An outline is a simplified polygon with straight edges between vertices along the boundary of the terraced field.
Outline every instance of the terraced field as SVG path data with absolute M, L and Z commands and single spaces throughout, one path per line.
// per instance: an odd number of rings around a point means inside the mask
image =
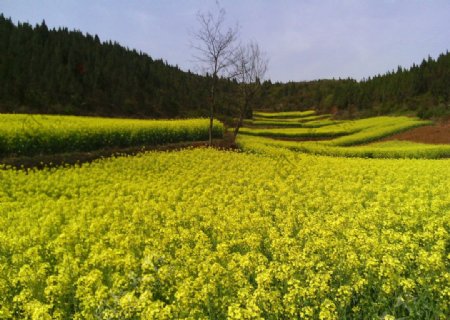
M 395 141 L 389 142 L 377 142 L 381 139 L 422 126 L 430 125 L 431 122 L 409 117 L 378 117 L 349 121 L 334 122 L 328 115 L 319 120 L 316 119 L 305 121 L 297 114 L 296 122 L 289 117 L 273 116 L 277 121 L 254 120 L 246 122 L 247 127 L 241 129 L 237 142 L 240 147 L 245 150 L 260 149 L 261 145 L 284 148 L 307 153 L 336 156 L 353 157 L 398 158 L 441 158 L 450 157 L 450 144 L 431 144 Z M 307 113 L 304 118 L 315 117 L 311 113 Z M 319 138 L 321 141 L 304 141 Z M 288 138 L 290 141 L 279 140 Z

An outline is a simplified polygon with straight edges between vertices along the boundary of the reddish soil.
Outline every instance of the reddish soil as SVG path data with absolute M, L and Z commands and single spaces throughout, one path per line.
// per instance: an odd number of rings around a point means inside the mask
M 396 140 L 403 140 L 423 143 L 436 144 L 450 144 L 450 122 L 449 121 L 433 125 L 420 127 L 413 129 L 397 134 L 391 136 L 381 140 L 381 141 Z

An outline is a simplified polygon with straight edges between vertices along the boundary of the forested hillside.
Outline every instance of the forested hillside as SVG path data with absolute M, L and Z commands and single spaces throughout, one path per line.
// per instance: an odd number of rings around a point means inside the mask
M 154 60 L 145 53 L 130 50 L 110 41 L 102 43 L 98 37 L 65 28 L 50 31 L 44 22 L 34 27 L 27 23 L 13 24 L 11 20 L 0 14 L 0 77 L 2 85 L 0 87 L 0 112 L 22 112 L 118 116 L 153 117 L 206 116 L 208 91 L 207 78 L 188 72 L 183 72 L 177 67 L 171 66 L 161 60 Z
M 268 82 L 264 83 L 263 100 L 267 109 L 285 110 L 296 110 L 314 107 L 320 111 L 333 112 L 339 111 L 346 115 L 377 115 L 404 112 L 416 112 L 420 117 L 442 116 L 450 114 L 450 55 L 448 51 L 435 59 L 429 58 L 422 61 L 419 66 L 415 64 L 407 70 L 400 67 L 394 71 L 358 82 L 352 79 L 322 80 L 307 82 L 272 83 Z
M 209 78 L 183 71 L 160 60 L 155 60 L 146 54 L 125 48 L 115 42 L 101 42 L 99 37 L 63 28 L 49 30 L 44 21 L 34 27 L 27 23 L 15 24 L 0 14 L 0 112 L 43 113 L 163 118 L 174 117 L 208 116 Z M 273 83 L 269 80 L 264 82 L 258 98 L 250 108 L 282 111 L 312 109 L 327 113 L 337 113 L 343 117 L 352 117 L 398 113 L 414 113 L 425 118 L 450 115 L 450 55 L 447 51 L 436 59 L 429 58 L 407 69 L 400 67 L 395 71 L 358 81 L 352 79 L 322 80 L 303 82 Z M 236 116 L 232 109 L 237 103 L 237 83 L 221 79 L 216 114 Z

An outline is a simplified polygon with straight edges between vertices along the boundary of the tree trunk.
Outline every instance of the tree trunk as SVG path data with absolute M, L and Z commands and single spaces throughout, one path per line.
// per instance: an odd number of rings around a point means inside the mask
M 243 115 L 241 114 L 234 130 L 234 140 L 236 140 L 237 135 L 241 126 L 242 126 L 243 120 Z
M 212 110 L 210 114 L 209 131 L 209 138 L 208 143 L 210 147 L 212 144 L 212 138 L 213 122 L 213 115 Z
M 239 131 L 239 130 L 243 123 L 243 120 L 247 112 L 248 104 L 247 98 L 246 100 L 242 109 L 241 110 L 238 121 L 234 130 L 234 140 L 235 140 Z
M 209 120 L 210 118 L 209 127 L 209 139 L 208 143 L 210 147 L 212 145 L 212 141 L 213 123 L 214 114 L 215 98 L 215 82 L 213 79 L 213 83 L 211 89 L 211 96 L 210 111 Z

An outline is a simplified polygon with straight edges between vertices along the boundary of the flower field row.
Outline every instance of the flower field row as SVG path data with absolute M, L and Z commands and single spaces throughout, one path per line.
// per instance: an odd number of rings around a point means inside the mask
M 326 119 L 316 119 L 300 122 L 302 121 L 291 121 L 269 120 L 258 120 L 245 120 L 244 123 L 246 126 L 259 127 L 259 126 L 264 127 L 282 127 L 305 128 L 316 128 L 336 124 L 340 123 L 341 121 Z
M 197 149 L 174 152 L 152 152 L 132 157 L 110 158 L 79 166 L 27 171 L 5 169 L 0 171 L 0 318 L 57 319 L 317 319 L 446 319 L 450 311 L 450 160 L 390 160 L 334 158 L 306 155 L 262 144 L 269 152 L 254 154 L 206 149 Z
M 318 120 L 329 119 L 331 118 L 331 115 L 329 114 L 316 115 L 315 113 L 310 115 L 309 110 L 306 116 L 299 117 L 283 118 L 267 118 L 255 116 L 253 118 L 253 122 L 256 123 L 263 121 L 266 122 L 274 123 L 274 122 L 278 123 L 283 122 L 283 123 L 290 122 L 298 123 Z
M 277 137 L 302 138 L 327 137 L 345 136 L 330 142 L 334 145 L 348 145 L 364 143 L 372 141 L 388 135 L 430 123 L 429 121 L 425 121 L 414 118 L 404 117 L 388 117 L 377 117 L 362 119 L 351 121 L 344 121 L 340 123 L 309 128 L 305 127 L 289 128 L 251 128 L 245 127 L 240 130 L 241 134 L 258 136 Z M 310 121 L 302 124 L 307 125 Z M 313 125 L 317 122 L 313 120 Z
M 330 137 L 334 137 L 352 133 L 357 131 L 359 128 L 339 126 L 338 125 L 334 126 L 326 126 L 309 128 L 307 127 L 283 128 L 256 128 L 242 127 L 239 132 L 239 134 L 246 135 L 266 137 L 272 137 L 279 138 L 283 137 L 288 138 L 309 138 Z
M 252 115 L 256 118 L 285 118 L 300 118 L 315 115 L 315 111 L 313 110 L 307 110 L 305 111 L 299 111 L 279 112 L 274 113 L 270 112 L 262 112 L 254 111 Z
M 433 123 L 430 121 L 419 120 L 415 118 L 403 117 L 376 117 L 357 121 L 369 120 L 373 122 L 363 129 L 357 132 L 341 137 L 332 140 L 325 143 L 336 146 L 345 146 L 356 145 L 371 142 L 388 136 L 424 125 Z
M 366 145 L 344 147 L 331 144 L 335 140 L 325 141 L 319 141 L 315 142 L 309 141 L 283 141 L 262 137 L 238 136 L 237 143 L 242 150 L 252 152 L 265 152 L 269 149 L 269 153 L 273 153 L 273 148 L 279 149 L 281 148 L 310 154 L 331 156 L 344 157 L 379 158 L 406 158 L 429 159 L 450 158 L 450 145 L 446 144 L 427 144 L 404 141 L 393 141 L 379 142 Z
M 302 122 L 294 121 L 290 118 L 275 117 L 271 120 L 255 119 L 246 122 L 247 127 L 241 128 L 237 143 L 241 149 L 248 151 L 258 151 L 276 148 L 284 148 L 301 152 L 322 155 L 345 157 L 383 158 L 424 158 L 433 159 L 450 157 L 450 145 L 427 144 L 410 142 L 382 142 L 367 144 L 388 136 L 420 126 L 431 124 L 431 122 L 409 117 L 375 117 L 350 121 L 336 121 L 329 118 Z M 328 139 L 321 141 L 289 141 L 275 140 L 270 138 L 310 139 L 315 138 Z M 302 119 L 315 116 L 308 115 Z
M 68 116 L 7 114 L 0 114 L 0 156 L 47 154 L 76 151 L 90 151 L 105 147 L 125 147 L 145 145 L 156 145 L 186 141 L 208 140 L 208 119 L 164 120 L 145 120 L 100 118 Z M 213 130 L 213 136 L 222 138 L 224 127 L 220 122 L 216 121 Z

